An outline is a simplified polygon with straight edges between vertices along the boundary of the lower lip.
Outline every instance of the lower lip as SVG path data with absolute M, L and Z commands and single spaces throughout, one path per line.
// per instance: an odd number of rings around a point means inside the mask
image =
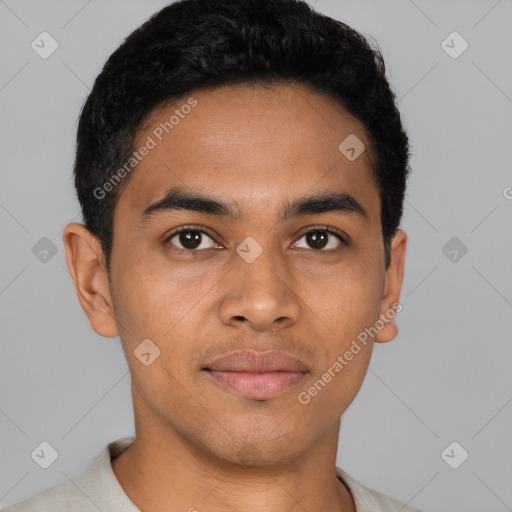
M 302 372 L 288 371 L 280 371 L 264 373 L 259 373 L 228 371 L 220 371 L 208 370 L 207 373 L 214 379 L 221 384 L 233 390 L 239 395 L 245 398 L 258 399 L 266 399 L 273 398 L 281 394 L 295 386 L 301 381 L 306 374 Z

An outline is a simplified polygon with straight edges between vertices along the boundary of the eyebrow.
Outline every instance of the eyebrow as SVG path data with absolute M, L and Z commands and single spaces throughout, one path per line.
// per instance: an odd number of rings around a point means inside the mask
M 244 216 L 240 213 L 234 204 L 229 204 L 215 198 L 203 195 L 185 187 L 173 187 L 168 190 L 163 198 L 147 207 L 143 212 L 140 219 L 142 224 L 148 222 L 152 217 L 161 212 L 184 211 L 192 211 L 235 220 L 243 220 Z M 360 203 L 350 194 L 341 192 L 333 192 L 317 195 L 300 197 L 290 201 L 286 201 L 279 212 L 280 221 L 284 221 L 294 217 L 332 212 L 337 212 L 347 214 L 355 214 L 365 220 L 369 219 L 368 213 Z

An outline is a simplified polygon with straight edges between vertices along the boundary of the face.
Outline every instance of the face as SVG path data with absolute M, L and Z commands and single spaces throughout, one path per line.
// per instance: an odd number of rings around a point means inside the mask
M 392 320 L 363 343 L 361 333 L 373 325 L 397 302 L 402 279 L 405 234 L 399 233 L 394 242 L 391 268 L 385 273 L 379 195 L 370 170 L 369 144 L 363 125 L 333 101 L 304 87 L 279 86 L 269 90 L 259 86 L 239 86 L 197 91 L 184 99 L 152 113 L 134 147 L 151 146 L 130 176 L 115 208 L 110 290 L 105 293 L 103 311 L 111 307 L 113 320 L 89 307 L 88 314 L 95 332 L 107 336 L 120 335 L 131 374 L 137 430 L 164 426 L 192 445 L 220 459 L 268 464 L 298 456 L 339 425 L 339 419 L 360 388 L 369 363 L 373 341 L 390 341 L 397 332 Z M 350 135 L 355 135 L 367 148 L 357 159 L 349 159 L 338 147 Z M 186 195 L 196 200 L 176 202 Z

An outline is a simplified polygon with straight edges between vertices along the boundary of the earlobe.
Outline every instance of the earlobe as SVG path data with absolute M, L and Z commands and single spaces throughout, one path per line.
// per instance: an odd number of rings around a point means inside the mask
M 403 281 L 405 260 L 407 241 L 407 235 L 405 231 L 398 229 L 392 239 L 391 250 L 391 261 L 386 276 L 383 298 L 381 302 L 380 318 L 379 326 L 383 326 L 376 335 L 374 341 L 378 343 L 384 343 L 392 340 L 398 335 L 398 328 L 396 322 L 396 314 L 401 310 L 401 306 L 399 302 L 401 289 Z
M 88 317 L 91 326 L 96 333 L 105 337 L 114 337 L 118 335 L 117 325 L 115 321 L 107 274 L 104 262 L 104 257 L 99 240 L 84 226 L 78 223 L 70 223 L 63 229 L 63 240 L 66 252 L 66 257 L 68 269 L 73 281 L 78 300 L 82 308 Z

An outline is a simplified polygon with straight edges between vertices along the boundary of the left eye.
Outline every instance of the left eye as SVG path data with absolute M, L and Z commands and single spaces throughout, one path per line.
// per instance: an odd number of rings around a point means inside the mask
M 302 237 L 293 245 L 296 245 L 301 239 L 305 238 L 308 245 L 312 248 L 316 250 L 326 249 L 335 249 L 341 245 L 345 245 L 345 242 L 341 236 L 334 231 L 325 228 L 321 229 L 317 228 L 318 229 L 311 230 L 302 235 Z M 329 241 L 329 236 L 337 239 L 338 244 Z

